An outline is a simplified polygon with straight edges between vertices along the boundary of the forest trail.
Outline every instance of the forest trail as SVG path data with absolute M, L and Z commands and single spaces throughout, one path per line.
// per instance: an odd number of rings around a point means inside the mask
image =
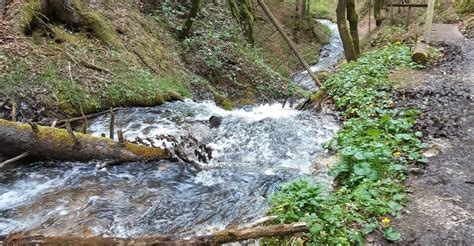
M 456 41 L 460 41 L 464 40 L 464 36 L 461 33 L 458 28 L 455 24 L 450 24 L 434 23 L 432 27 L 431 41 L 436 42 Z
M 474 156 L 474 108 L 472 92 L 474 91 L 474 42 L 461 36 L 455 25 L 435 24 L 433 28 L 433 41 L 443 49 L 444 56 L 439 63 L 425 70 L 421 75 L 421 82 L 412 89 L 399 92 L 399 103 L 407 107 L 418 107 L 422 111 L 417 123 L 417 130 L 422 131 L 425 139 L 431 145 L 423 154 L 430 160 L 426 168 L 413 170 L 406 184 L 410 194 L 408 204 L 402 212 L 401 217 L 393 221 L 395 229 L 400 230 L 402 237 L 401 244 L 418 245 L 474 245 L 474 168 L 473 164 Z M 379 245 L 389 244 L 384 240 L 373 240 L 369 238 L 369 243 Z

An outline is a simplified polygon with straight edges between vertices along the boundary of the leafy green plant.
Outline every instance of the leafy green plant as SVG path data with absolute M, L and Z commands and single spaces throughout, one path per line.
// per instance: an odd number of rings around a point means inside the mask
M 362 244 L 365 235 L 375 230 L 382 231 L 387 239 L 395 241 L 400 239 L 400 234 L 390 226 L 390 216 L 397 216 L 406 200 L 406 196 L 402 182 L 405 178 L 405 170 L 408 165 L 423 163 L 428 161 L 421 156 L 421 150 L 427 146 L 419 140 L 421 133 L 412 131 L 418 111 L 395 109 L 390 94 L 392 85 L 388 79 L 389 70 L 399 67 L 418 67 L 411 62 L 409 48 L 403 45 L 390 45 L 380 50 L 365 54 L 356 62 L 345 64 L 340 71 L 326 81 L 323 87 L 333 99 L 337 108 L 341 111 L 346 120 L 343 128 L 334 139 L 328 142 L 325 147 L 338 153 L 339 161 L 329 172 L 335 177 L 337 188 L 331 192 L 327 192 L 319 185 L 305 179 L 299 179 L 283 186 L 270 200 L 270 213 L 278 216 L 280 222 L 285 223 L 297 221 L 307 221 L 310 231 L 306 236 L 309 244 Z

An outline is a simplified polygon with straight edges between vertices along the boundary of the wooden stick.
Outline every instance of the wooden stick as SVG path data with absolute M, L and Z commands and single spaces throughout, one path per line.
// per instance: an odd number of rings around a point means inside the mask
M 29 154 L 29 152 L 25 152 L 15 157 L 5 161 L 1 163 L 0 164 L 0 170 L 4 166 L 11 163 L 18 161 L 28 156 Z
M 263 0 L 257 0 L 258 3 L 269 18 L 273 24 L 277 29 L 286 42 L 290 47 L 295 55 L 305 68 L 318 87 L 321 87 L 322 85 L 319 80 L 313 72 L 308 64 L 301 55 L 293 42 L 288 36 L 283 29 L 276 18 L 273 15 L 271 11 L 268 7 Z
M 67 120 L 65 124 L 67 132 L 69 136 L 73 141 L 74 142 L 74 146 L 80 146 L 80 142 L 79 141 L 74 134 L 74 132 L 73 132 L 70 124 Z
M 117 135 L 119 143 L 124 143 L 125 141 L 125 140 L 122 129 L 120 129 L 117 131 Z
M 81 120 L 84 120 L 84 118 L 88 119 L 92 118 L 105 114 L 110 113 L 110 109 L 105 111 L 104 111 L 87 115 L 83 116 L 77 117 L 61 120 L 57 120 L 57 124 L 63 124 L 67 121 L 71 122 L 70 123 Z M 113 111 L 116 111 L 123 108 L 119 107 L 116 107 L 118 108 L 113 108 Z
M 110 139 L 114 139 L 114 126 L 115 116 L 114 112 L 112 108 L 110 108 L 110 116 L 109 133 L 109 137 Z
M 73 62 L 81 65 L 87 68 L 89 68 L 100 72 L 104 72 L 112 75 L 116 75 L 114 73 L 109 70 L 90 63 L 86 61 L 81 59 L 78 61 L 70 54 L 65 50 L 64 50 L 69 59 Z
M 36 134 L 38 134 L 39 130 L 38 131 L 38 126 L 36 125 L 37 124 L 31 121 L 28 121 L 28 123 L 32 129 L 32 131 Z
M 10 101 L 12 99 L 8 98 L 1 104 L 0 108 L 4 108 Z
M 12 103 L 11 115 L 11 119 L 12 121 L 16 121 L 17 119 L 17 104 L 14 100 Z
M 80 106 L 80 111 L 82 116 L 84 120 L 84 124 L 82 129 L 82 133 L 87 134 L 88 122 L 87 118 L 84 113 L 82 106 Z
M 258 226 L 268 222 L 270 222 L 275 220 L 279 217 L 277 216 L 268 216 L 261 218 L 253 222 L 243 226 L 240 228 L 250 228 Z

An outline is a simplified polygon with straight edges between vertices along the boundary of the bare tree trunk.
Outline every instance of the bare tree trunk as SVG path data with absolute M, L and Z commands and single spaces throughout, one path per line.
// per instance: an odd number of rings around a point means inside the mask
M 383 19 L 381 11 L 383 2 L 383 0 L 374 0 L 374 17 L 376 22 L 376 26 L 380 26 L 382 22 Z
M 22 153 L 28 152 L 29 156 L 33 157 L 72 161 L 109 160 L 120 162 L 162 159 L 167 159 L 171 158 L 170 152 L 164 149 L 158 148 L 154 148 L 128 143 L 119 143 L 103 137 L 95 137 L 80 133 L 57 128 L 24 124 L 20 123 L 12 122 L 0 119 L 0 154 L 7 156 L 17 156 Z
M 357 57 L 360 55 L 360 44 L 358 32 L 358 15 L 356 11 L 355 4 L 355 0 L 346 0 L 347 2 L 347 18 L 349 22 L 350 32 L 352 39 L 353 44 L 355 53 Z
M 201 0 L 192 0 L 192 5 L 186 21 L 179 35 L 181 39 L 183 39 L 187 37 L 191 31 L 192 25 L 199 12 L 201 5 Z
M 354 46 L 350 32 L 347 26 L 346 11 L 346 0 L 338 0 L 338 3 L 336 11 L 337 22 L 338 28 L 343 44 L 345 56 L 347 61 L 353 61 L 357 60 L 357 56 L 355 51 Z
M 283 29 L 276 18 L 273 15 L 271 11 L 268 7 L 263 0 L 257 0 L 258 3 L 264 11 L 265 13 L 271 21 L 272 23 L 282 36 L 286 42 L 290 47 L 295 55 L 308 72 L 308 73 L 318 87 L 321 87 L 321 83 L 317 77 L 315 75 L 308 64 L 301 55 L 298 50 L 296 46 L 288 36 Z

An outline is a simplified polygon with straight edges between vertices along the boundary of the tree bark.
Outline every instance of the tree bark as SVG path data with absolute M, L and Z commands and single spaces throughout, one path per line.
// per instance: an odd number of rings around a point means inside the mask
M 298 50 L 296 46 L 288 36 L 283 29 L 276 18 L 273 15 L 271 11 L 268 7 L 264 2 L 263 0 L 257 0 L 258 3 L 264 11 L 265 13 L 282 36 L 300 62 L 305 68 L 310 76 L 319 88 L 322 84 L 313 72 L 308 64 L 301 55 Z
M 383 19 L 381 11 L 383 2 L 383 0 L 374 0 L 374 17 L 376 22 L 376 26 L 380 26 L 382 22 Z
M 242 17 L 244 18 L 244 22 L 247 24 L 245 29 L 247 40 L 250 44 L 254 45 L 255 41 L 254 26 L 254 17 L 253 12 L 252 1 L 250 0 L 240 0 L 241 10 Z
M 22 237 L 18 235 L 15 235 L 10 238 L 7 238 L 3 241 L 8 245 L 92 245 L 127 245 L 131 244 L 135 245 L 139 244 L 148 245 L 166 246 L 175 245 L 217 245 L 244 240 L 268 237 L 288 236 L 300 233 L 308 232 L 308 228 L 305 222 L 297 222 L 290 224 L 285 224 L 261 227 L 238 229 L 229 229 L 217 232 L 209 235 L 192 237 L 193 238 L 182 240 L 175 240 L 167 237 L 155 238 L 148 238 L 133 239 L 106 237 L 92 237 L 88 238 L 74 237 L 44 237 L 40 236 L 32 237 Z
M 187 38 L 190 33 L 192 26 L 192 25 L 198 14 L 201 6 L 201 0 L 192 0 L 192 5 L 186 21 L 179 35 L 181 39 Z
M 74 131 L 75 141 L 70 135 L 67 130 L 63 129 L 34 125 L 34 127 L 27 124 L 12 122 L 0 119 L 0 154 L 7 156 L 17 156 L 28 151 L 28 156 L 38 158 L 44 158 L 69 161 L 110 160 L 119 162 L 136 161 L 144 161 L 162 159 L 168 159 L 172 157 L 169 151 L 161 148 L 154 148 L 128 143 L 122 144 L 106 138 L 95 137 Z
M 414 50 L 412 54 L 412 61 L 416 62 L 416 63 L 424 65 L 427 61 L 428 60 L 428 56 L 427 51 L 426 44 L 421 42 L 417 42 L 417 43 Z
M 356 11 L 355 4 L 355 0 L 347 0 L 347 18 L 349 22 L 350 33 L 351 35 L 355 53 L 357 57 L 360 55 L 360 44 L 358 32 L 358 15 Z
M 353 61 L 357 60 L 357 56 L 355 51 L 353 42 L 352 37 L 349 30 L 347 26 L 346 11 L 346 9 L 347 5 L 346 0 L 338 0 L 338 3 L 336 11 L 337 22 L 338 28 L 343 44 L 344 51 L 345 55 L 347 61 Z

